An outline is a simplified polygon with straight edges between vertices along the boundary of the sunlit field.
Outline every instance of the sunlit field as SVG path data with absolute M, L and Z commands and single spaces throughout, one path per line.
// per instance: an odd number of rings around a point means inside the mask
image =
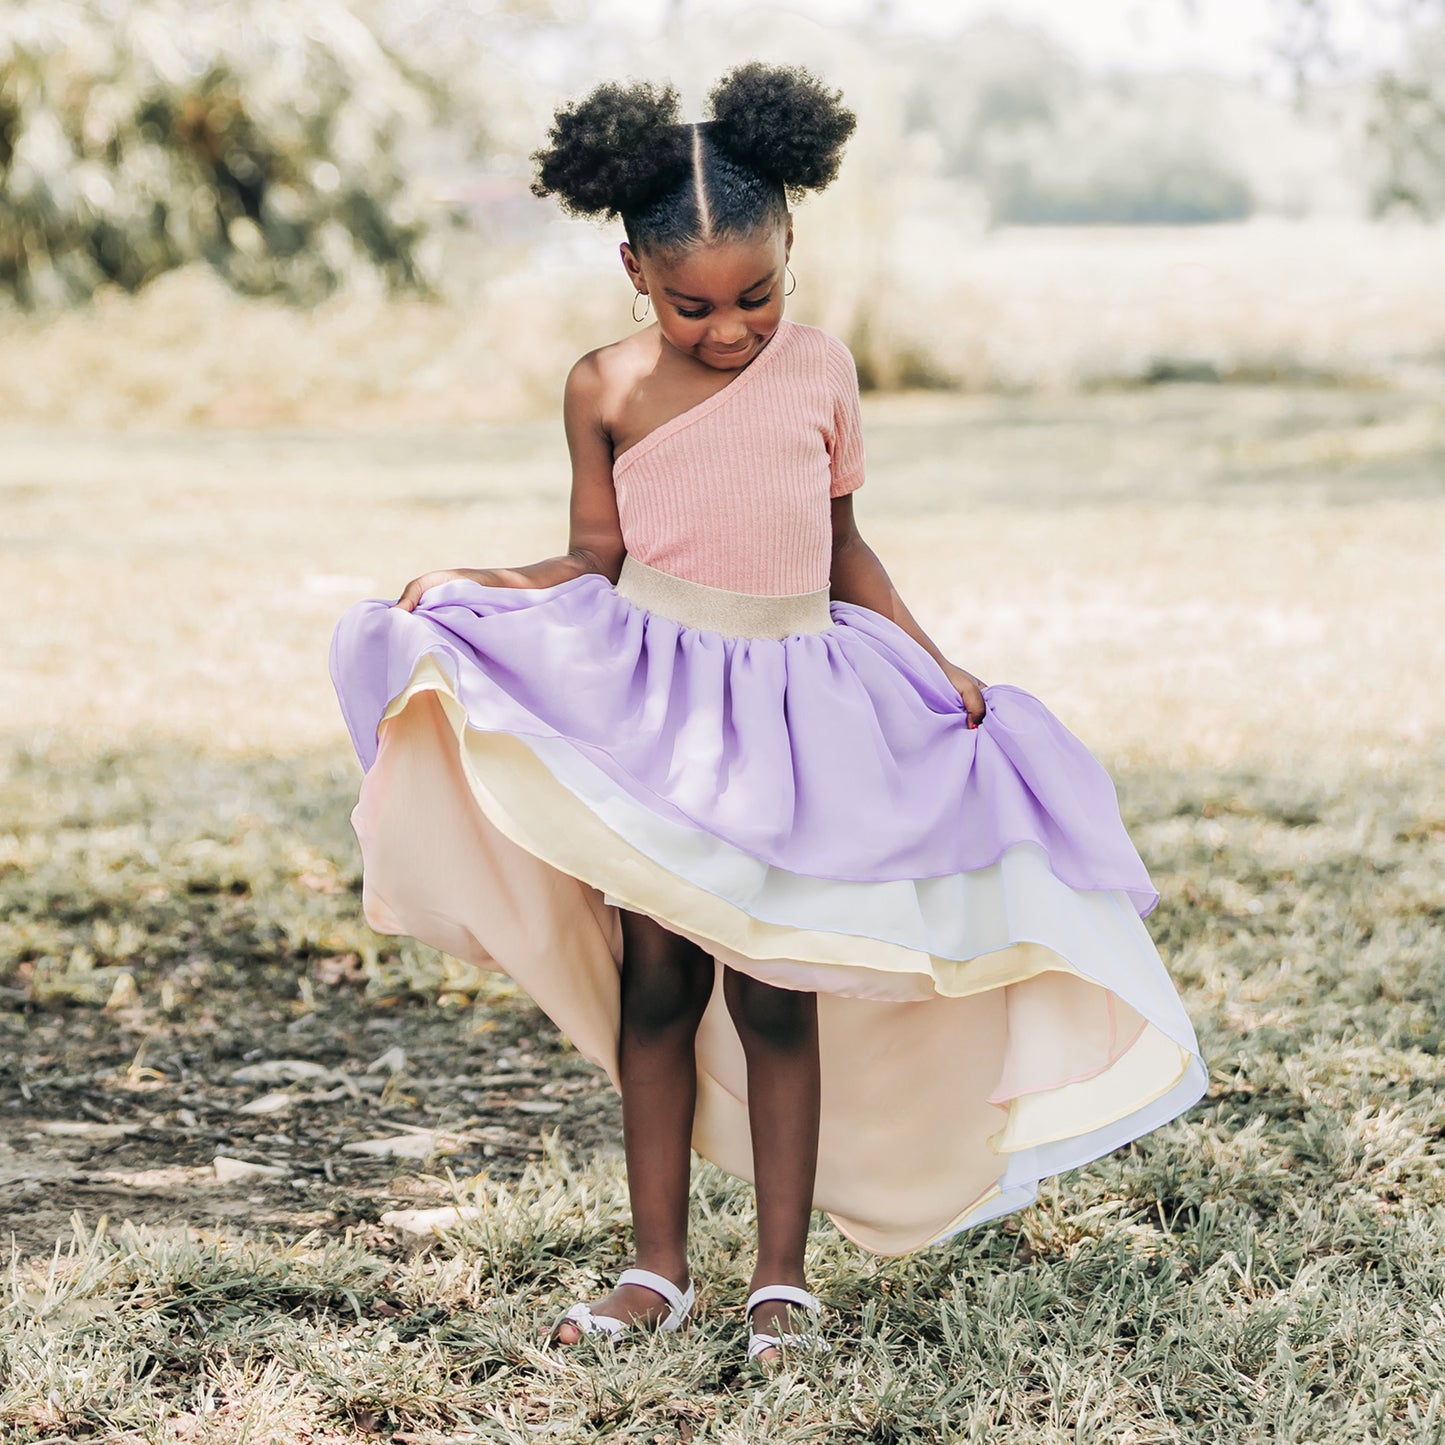
M 1313 776 L 1412 766 L 1442 731 L 1439 516 L 1445 423 L 1434 389 L 1234 388 L 1191 384 L 1052 399 L 905 395 L 866 401 L 870 478 L 854 503 L 860 524 L 918 617 L 951 656 L 989 681 L 1007 681 L 1039 693 L 1095 750 L 1122 765 L 1296 767 Z M 395 597 L 410 577 L 438 566 L 527 562 L 565 548 L 568 460 L 558 420 L 452 429 L 206 430 L 157 435 L 13 428 L 4 434 L 3 533 L 7 583 L 26 624 L 10 630 L 0 660 L 7 729 L 96 750 L 169 740 L 233 755 L 289 755 L 337 745 L 341 730 L 324 664 L 330 629 L 341 609 L 360 597 Z
M 772 1442 L 1419 1442 L 1445 1440 L 1445 949 L 1445 648 L 1440 585 L 1445 428 L 1435 388 L 1400 377 L 1393 386 L 1180 384 L 1026 396 L 913 393 L 865 400 L 870 476 L 856 503 L 860 524 L 918 618 L 960 664 L 1039 694 L 1115 773 L 1125 817 L 1164 897 L 1149 923 L 1198 1028 L 1212 1087 L 1182 1119 L 1046 1187 L 1037 1206 L 908 1258 L 867 1257 L 818 1216 L 809 1261 L 835 1351 L 764 1381 L 744 1369 L 749 1191 L 709 1165 L 695 1169 L 696 1328 L 614 1349 L 544 1350 L 545 1330 L 575 1297 L 600 1294 L 629 1251 L 616 1099 L 541 1015 L 504 983 L 364 928 L 347 813 L 359 778 L 326 677 L 326 644 L 339 611 L 434 566 L 530 561 L 565 546 L 566 454 L 556 419 L 452 425 L 357 404 L 331 429 L 309 400 L 261 431 L 145 402 L 136 427 L 102 430 L 81 397 L 0 431 L 0 547 L 11 620 L 0 656 L 0 1219 L 15 1253 L 0 1321 L 0 1436 L 17 1442 L 593 1440 Z M 450 1207 L 453 1223 L 418 1235 L 396 1211 Z M 6 366 L 5 389 L 44 385 L 44 346 L 28 379 Z

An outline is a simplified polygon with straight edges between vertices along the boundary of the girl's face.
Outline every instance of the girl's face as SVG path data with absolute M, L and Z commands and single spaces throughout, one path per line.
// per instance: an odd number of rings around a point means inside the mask
M 776 331 L 784 312 L 785 268 L 792 241 L 791 218 L 788 223 L 751 238 L 721 241 L 677 253 L 637 253 L 625 241 L 621 247 L 623 264 L 638 291 L 650 296 L 656 320 L 667 344 L 716 370 L 742 369 Z

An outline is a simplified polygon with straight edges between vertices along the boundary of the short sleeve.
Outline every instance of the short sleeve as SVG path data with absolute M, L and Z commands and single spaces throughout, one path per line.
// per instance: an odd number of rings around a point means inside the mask
M 848 346 L 836 340 L 830 351 L 828 371 L 832 393 L 832 422 L 827 441 L 830 463 L 830 498 L 850 493 L 862 485 L 865 471 L 865 460 L 859 388 L 855 361 Z

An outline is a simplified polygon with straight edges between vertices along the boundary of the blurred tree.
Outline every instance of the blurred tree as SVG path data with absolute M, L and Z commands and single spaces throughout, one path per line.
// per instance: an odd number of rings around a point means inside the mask
M 390 289 L 428 293 L 433 289 L 417 251 L 431 220 L 396 159 L 399 135 L 436 117 L 440 99 L 435 87 L 383 43 L 361 4 L 340 0 L 231 0 L 223 5 L 195 5 L 182 0 L 7 0 L 0 12 L 0 291 L 30 310 L 82 300 L 106 282 L 134 291 L 169 268 L 203 257 L 241 292 L 279 294 L 301 302 L 325 296 L 356 266 L 376 268 Z
M 589 0 L 351 0 L 352 8 L 365 19 L 392 60 L 432 102 L 438 127 L 447 130 L 462 159 L 531 176 L 528 156 L 546 130 L 557 97 L 546 80 L 559 64 L 567 67 L 604 51 L 611 31 Z
M 1373 206 L 1377 213 L 1406 208 L 1430 220 L 1445 215 L 1445 0 L 1380 0 L 1369 9 L 1370 21 L 1392 42 L 1400 59 L 1384 67 L 1374 79 L 1374 92 L 1367 132 L 1374 152 Z M 1283 27 L 1277 51 L 1292 69 L 1299 94 L 1316 84 L 1329 81 L 1352 68 L 1353 60 L 1342 38 L 1339 0 L 1273 0 Z
M 996 20 L 976 24 L 950 40 L 931 40 L 908 57 L 911 85 L 905 106 L 909 128 L 938 134 L 948 173 L 975 181 L 986 196 L 994 222 L 1018 224 L 1186 224 L 1238 219 L 1252 213 L 1255 198 L 1221 139 L 1215 111 L 1229 97 L 1205 84 L 1171 78 L 1100 77 L 1086 72 L 1068 50 L 1041 30 Z
M 1434 219 L 1445 213 L 1445 22 L 1431 32 L 1413 37 L 1405 64 L 1386 73 L 1380 80 L 1377 116 L 1371 132 L 1382 155 L 1381 173 L 1375 189 L 1375 206 L 1380 213 L 1402 205 Z

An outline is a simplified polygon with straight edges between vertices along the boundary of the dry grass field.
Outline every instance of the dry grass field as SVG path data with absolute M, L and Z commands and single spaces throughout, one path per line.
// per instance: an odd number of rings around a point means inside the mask
M 860 524 L 925 626 L 956 659 L 990 681 L 1009 681 L 1039 693 L 1097 750 L 1122 763 L 1339 772 L 1403 766 L 1441 734 L 1445 703 L 1438 685 L 1445 642 L 1438 624 L 1439 505 L 1445 426 L 1436 391 L 1174 385 L 1063 398 L 908 395 L 868 400 L 866 419 L 871 478 L 855 504 Z M 410 577 L 435 566 L 525 562 L 565 547 L 568 459 L 557 421 L 454 428 L 197 430 L 164 434 L 9 428 L 0 483 L 7 588 L 25 616 L 0 653 L 0 696 L 8 729 L 95 751 L 166 740 L 230 754 L 292 755 L 336 745 L 341 732 L 323 663 L 337 613 L 359 596 L 395 596 Z
M 1197 1025 L 1212 1077 L 1210 1095 L 1179 1121 L 1048 1187 L 1035 1208 L 902 1260 L 867 1257 L 820 1222 L 810 1263 L 838 1349 L 761 1383 L 740 1369 L 750 1207 L 746 1189 L 709 1166 L 697 1168 L 694 1259 L 703 1294 L 694 1332 L 559 1359 L 539 1346 L 549 1321 L 626 1261 L 628 1242 L 615 1101 L 523 997 L 359 922 L 356 855 L 345 820 L 358 778 L 325 675 L 328 634 L 341 608 L 437 565 L 533 560 L 564 543 L 566 456 L 556 422 L 345 425 L 112 429 L 37 413 L 0 431 L 0 553 L 11 614 L 0 661 L 0 1211 L 14 1254 L 0 1308 L 0 1437 L 19 1442 L 690 1441 L 1347 1444 L 1445 1441 L 1445 693 L 1440 581 L 1445 427 L 1435 389 L 1189 385 L 1056 395 L 868 397 L 869 480 L 856 504 L 862 526 L 921 621 L 960 663 L 1039 694 L 1114 769 L 1126 818 L 1164 896 L 1151 925 Z M 418 1204 L 468 1207 L 455 1227 L 420 1243 L 383 1214 Z M 346 1146 L 410 1138 L 402 1155 Z

